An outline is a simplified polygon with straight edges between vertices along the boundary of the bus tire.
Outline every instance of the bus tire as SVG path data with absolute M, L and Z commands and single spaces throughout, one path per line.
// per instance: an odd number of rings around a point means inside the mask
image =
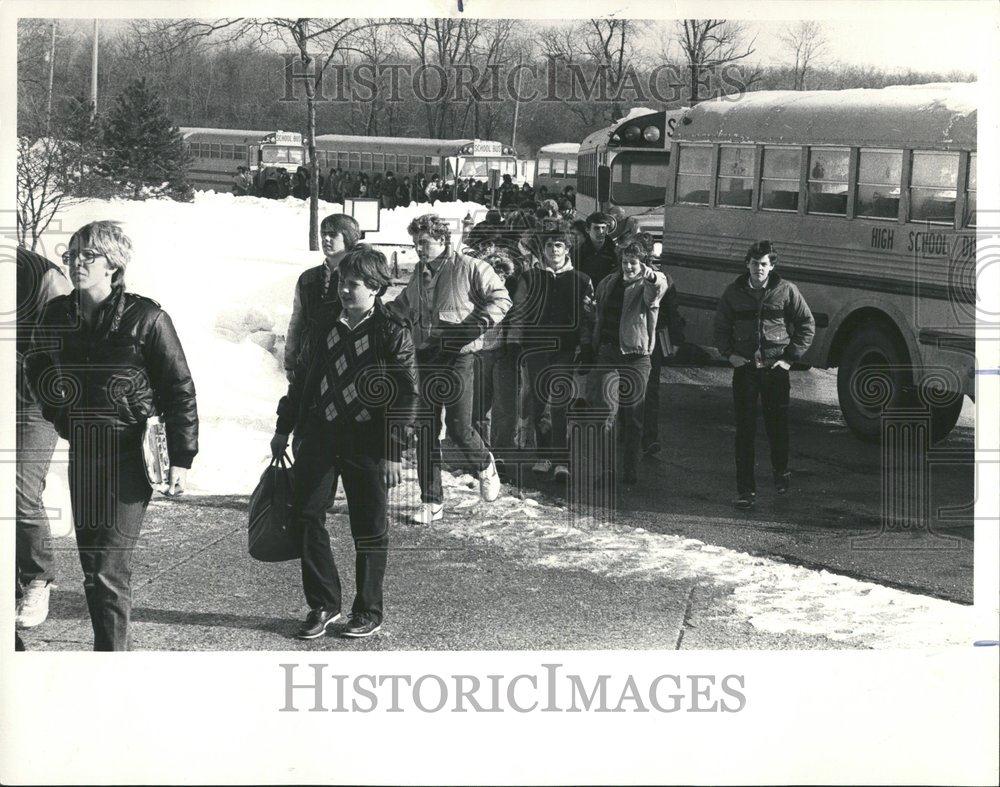
M 931 406 L 932 442 L 936 443 L 945 439 L 954 428 L 960 416 L 964 403 L 964 395 L 957 395 L 954 401 L 947 404 Z
M 888 332 L 876 326 L 863 327 L 852 336 L 844 350 L 838 366 L 837 384 L 839 404 L 847 426 L 860 439 L 871 442 L 879 441 L 882 431 L 881 417 L 883 409 L 904 407 L 913 401 L 912 375 L 906 353 Z

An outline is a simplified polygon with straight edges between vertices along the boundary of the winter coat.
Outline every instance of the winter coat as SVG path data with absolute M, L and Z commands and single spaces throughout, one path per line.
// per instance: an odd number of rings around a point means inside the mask
M 545 267 L 526 269 L 518 279 L 509 318 L 508 341 L 513 344 L 520 344 L 534 337 L 564 337 L 575 345 L 585 346 L 590 344 L 594 317 L 593 310 L 594 288 L 588 276 L 569 265 L 564 269 L 555 274 Z M 563 303 L 552 302 L 556 291 L 572 295 Z
M 511 307 L 511 299 L 502 279 L 487 262 L 449 249 L 444 260 L 437 263 L 435 274 L 425 262 L 418 263 L 409 281 L 400 294 L 385 306 L 410 325 L 415 346 L 419 349 L 430 347 L 435 341 L 448 340 L 448 347 L 461 346 L 460 353 L 496 348 L 500 344 L 497 326 Z M 429 297 L 425 299 L 425 288 Z
M 600 248 L 595 248 L 592 242 L 589 238 L 581 242 L 576 257 L 577 268 L 588 275 L 597 288 L 606 276 L 619 269 L 616 252 L 617 248 L 613 240 L 608 237 Z
M 41 403 L 43 416 L 52 423 L 60 436 L 69 439 L 71 421 L 106 424 L 118 429 L 144 425 L 148 418 L 159 413 L 165 424 L 170 465 L 189 468 L 198 450 L 198 419 L 194 386 L 182 347 L 169 316 L 155 301 L 116 287 L 97 313 L 93 331 L 81 320 L 78 293 L 56 297 L 45 308 L 26 361 L 26 370 Z
M 654 347 L 659 304 L 667 290 L 668 282 L 664 274 L 646 266 L 643 276 L 625 285 L 620 323 L 619 348 L 622 353 L 628 355 L 650 355 Z M 600 343 L 600 336 L 609 298 L 616 285 L 623 277 L 620 270 L 605 277 L 598 285 L 596 291 L 597 307 L 592 342 L 595 352 Z
M 296 283 L 293 299 L 292 313 L 286 333 L 284 356 L 284 367 L 287 373 L 294 371 L 303 340 L 310 327 L 318 320 L 323 313 L 339 303 L 338 284 L 338 270 L 331 271 L 325 262 L 303 272 Z
M 385 178 L 380 187 L 380 199 L 382 208 L 388 210 L 396 208 L 396 194 L 398 185 L 394 178 Z
M 372 419 L 359 428 L 371 436 L 371 446 L 393 461 L 399 461 L 415 418 L 419 399 L 419 390 L 414 347 L 409 328 L 377 299 L 371 319 L 375 321 L 377 376 L 355 386 L 379 401 L 368 406 Z M 308 328 L 287 393 L 278 403 L 276 431 L 281 434 L 300 433 L 308 419 L 327 367 L 326 336 L 342 314 L 339 304 L 325 312 Z
M 16 323 L 16 387 L 18 407 L 35 405 L 37 401 L 24 374 L 24 359 L 30 348 L 32 334 L 39 322 L 44 306 L 55 297 L 72 293 L 72 285 L 59 267 L 44 257 L 17 246 L 16 253 L 16 292 L 18 308 Z
M 799 360 L 809 348 L 815 335 L 815 320 L 806 302 L 795 285 L 782 278 L 773 270 L 768 277 L 763 299 L 758 300 L 750 286 L 748 274 L 741 274 L 727 287 L 717 307 L 714 324 L 714 344 L 725 359 L 734 354 L 752 361 L 759 347 L 766 363 L 771 363 L 780 359 L 791 363 Z

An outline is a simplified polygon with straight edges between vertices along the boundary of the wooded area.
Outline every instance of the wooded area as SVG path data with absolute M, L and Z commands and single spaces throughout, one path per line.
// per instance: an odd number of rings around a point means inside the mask
M 309 72 L 324 71 L 315 102 L 317 132 L 448 138 L 471 137 L 511 142 L 517 114 L 516 147 L 522 157 L 551 142 L 577 141 L 635 107 L 670 108 L 691 103 L 692 91 L 700 100 L 736 89 L 832 89 L 974 79 L 972 74 L 880 70 L 824 61 L 821 29 L 790 24 L 766 68 L 747 64 L 757 44 L 738 24 L 722 20 L 654 21 L 591 18 L 561 23 L 457 18 L 381 20 L 366 19 L 148 20 L 102 22 L 98 66 L 98 113 L 106 112 L 128 83 L 143 77 L 175 125 L 306 131 L 306 80 L 294 79 L 294 92 L 289 96 L 287 68 L 301 74 L 305 52 Z M 71 101 L 89 102 L 93 25 L 87 20 L 21 20 L 18 51 L 19 128 L 39 128 L 50 95 L 56 113 Z M 658 82 L 661 101 L 647 89 L 651 79 Z M 536 100 L 515 101 L 512 92 L 526 98 L 533 86 Z M 355 77 L 347 90 L 342 83 L 344 73 Z M 478 83 L 482 101 L 468 89 Z

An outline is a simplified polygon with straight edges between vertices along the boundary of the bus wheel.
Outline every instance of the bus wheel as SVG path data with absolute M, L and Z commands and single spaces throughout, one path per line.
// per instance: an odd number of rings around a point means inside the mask
M 955 426 L 960 415 L 964 402 L 964 396 L 958 394 L 955 400 L 947 404 L 931 406 L 932 442 L 938 442 L 945 439 Z
M 867 441 L 877 441 L 881 435 L 881 417 L 884 409 L 903 407 L 913 398 L 911 373 L 905 354 L 885 331 L 873 326 L 861 329 L 849 341 L 840 360 L 837 381 L 839 403 L 846 424 L 856 436 Z

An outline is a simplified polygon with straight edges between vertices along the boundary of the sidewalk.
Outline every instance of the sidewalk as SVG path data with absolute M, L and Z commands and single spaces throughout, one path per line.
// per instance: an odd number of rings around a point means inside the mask
M 260 564 L 247 556 L 245 543 L 246 497 L 153 498 L 134 563 L 133 649 L 141 650 L 279 650 L 728 649 L 799 649 L 913 646 L 929 635 L 944 644 L 961 629 L 967 607 L 705 544 L 694 539 L 646 532 L 643 528 L 568 519 L 564 508 L 533 491 L 524 500 L 508 493 L 491 506 L 480 502 L 472 477 L 445 475 L 449 504 L 444 519 L 427 527 L 394 520 L 390 525 L 392 544 L 385 589 L 386 619 L 382 633 L 369 639 L 349 641 L 333 636 L 303 643 L 292 636 L 305 614 L 298 563 Z M 59 587 L 53 594 L 49 621 L 21 634 L 28 650 L 90 650 L 92 639 L 73 539 L 57 540 Z M 353 551 L 342 497 L 327 519 L 345 588 L 345 610 L 353 598 Z M 412 478 L 401 491 L 413 495 Z

